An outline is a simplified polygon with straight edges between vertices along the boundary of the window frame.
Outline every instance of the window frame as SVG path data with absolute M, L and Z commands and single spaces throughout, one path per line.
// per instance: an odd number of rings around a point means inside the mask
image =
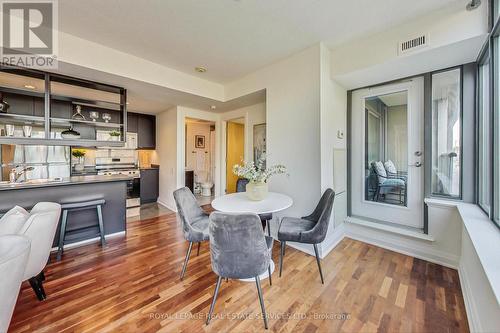
M 433 143 L 432 132 L 430 133 L 431 136 L 429 149 L 430 153 L 430 171 L 429 175 L 430 179 L 429 184 L 430 185 L 429 192 L 429 197 L 444 199 L 448 200 L 463 201 L 463 153 L 463 105 L 463 92 L 464 80 L 463 65 L 455 66 L 430 72 L 430 100 L 431 104 L 430 115 L 430 127 L 432 131 L 434 124 L 433 123 L 433 104 L 432 106 L 433 98 L 432 94 L 433 86 L 433 77 L 434 75 L 459 69 L 460 91 L 459 97 L 460 105 L 460 112 L 459 110 L 460 118 L 460 165 L 459 188 L 459 195 L 450 195 L 435 193 L 432 191 L 433 185 L 432 181 L 433 177 L 432 175 L 433 151 Z
M 476 203 L 488 216 L 493 223 L 500 229 L 500 184 L 499 183 L 495 194 L 495 184 L 500 182 L 500 170 L 496 171 L 495 166 L 496 162 L 495 155 L 495 151 L 500 147 L 500 125 L 496 128 L 495 124 L 500 122 L 500 95 L 495 93 L 500 87 L 500 0 L 490 0 L 488 3 L 490 13 L 489 18 L 489 25 L 490 31 L 476 61 L 478 65 L 477 71 L 476 90 L 476 159 L 475 167 L 476 169 Z M 479 122 L 479 104 L 480 92 L 479 73 L 481 66 L 489 58 L 489 85 L 490 129 L 489 137 L 490 165 L 490 176 L 492 181 L 490 183 L 490 206 L 488 211 L 481 205 L 479 197 L 479 156 L 480 143 L 479 136 L 481 125 Z M 497 214 L 499 218 L 494 218 Z M 498 162 L 500 166 L 500 160 Z

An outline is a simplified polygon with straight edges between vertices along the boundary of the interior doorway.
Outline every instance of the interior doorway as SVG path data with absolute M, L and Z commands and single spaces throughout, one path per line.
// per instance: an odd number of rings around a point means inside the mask
M 213 200 L 215 189 L 215 146 L 216 148 L 215 122 L 201 119 L 187 118 L 185 120 L 185 186 L 191 189 L 199 201 L 200 205 L 208 204 Z
M 245 118 L 238 118 L 226 122 L 226 193 L 236 193 L 236 185 L 238 177 L 234 175 L 232 170 L 234 165 L 242 163 L 245 153 Z

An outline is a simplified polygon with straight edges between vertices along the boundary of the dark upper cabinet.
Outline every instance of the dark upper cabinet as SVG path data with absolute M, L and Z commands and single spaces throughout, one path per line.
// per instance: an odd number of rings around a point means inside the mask
M 135 113 L 127 113 L 127 132 L 136 133 L 138 133 L 138 119 L 139 115 Z
M 152 115 L 138 114 L 138 149 L 156 149 L 156 116 Z

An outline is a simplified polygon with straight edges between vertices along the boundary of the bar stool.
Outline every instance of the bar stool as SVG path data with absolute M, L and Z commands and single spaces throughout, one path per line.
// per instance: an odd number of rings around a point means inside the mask
M 59 242 L 58 249 L 57 260 L 61 260 L 61 257 L 63 253 L 64 241 L 66 234 L 66 230 L 68 219 L 68 212 L 89 209 L 97 209 L 98 223 L 101 242 L 101 246 L 105 247 L 105 242 L 103 222 L 102 213 L 102 207 L 105 203 L 105 199 L 99 199 L 97 200 L 74 202 L 61 204 L 62 214 L 62 220 L 61 225 Z

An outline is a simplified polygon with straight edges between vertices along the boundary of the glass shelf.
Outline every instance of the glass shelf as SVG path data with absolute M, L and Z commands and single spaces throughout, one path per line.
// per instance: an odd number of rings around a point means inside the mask
M 121 147 L 125 145 L 124 139 L 126 130 L 126 90 L 123 88 L 62 75 L 14 67 L 1 67 L 0 72 L 0 100 L 7 103 L 7 113 L 0 113 L 0 144 L 53 145 L 102 146 L 104 142 L 107 146 Z M 61 132 L 72 129 L 81 134 L 79 139 L 65 139 L 61 137 Z M 111 132 L 120 132 L 119 141 L 107 141 Z M 78 111 L 85 119 L 72 119 L 73 115 Z M 94 122 L 90 115 L 96 118 Z

